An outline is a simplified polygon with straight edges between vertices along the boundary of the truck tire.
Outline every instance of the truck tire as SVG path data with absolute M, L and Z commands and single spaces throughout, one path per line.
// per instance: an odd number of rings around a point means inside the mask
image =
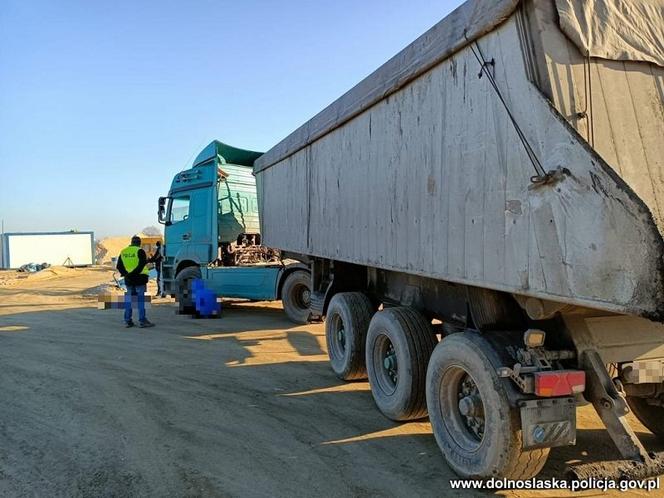
M 664 438 L 664 407 L 648 404 L 647 399 L 642 397 L 630 396 L 626 396 L 626 400 L 635 417 L 650 431 L 661 439 Z
M 523 310 L 517 304 L 513 297 L 506 293 L 491 290 L 482 288 L 467 286 L 468 304 L 471 316 L 476 329 L 481 331 L 500 330 L 520 330 L 524 327 L 526 323 Z
M 427 414 L 425 387 L 427 364 L 436 344 L 436 339 L 430 324 L 420 313 L 413 309 L 405 307 L 395 307 L 376 312 L 370 323 L 367 337 L 366 354 L 367 371 L 372 394 L 377 407 L 387 417 L 396 421 L 404 421 L 424 418 Z
M 538 474 L 547 460 L 549 449 L 523 450 L 519 412 L 511 407 L 508 400 L 506 379 L 499 378 L 496 371 L 500 364 L 494 349 L 476 332 L 464 332 L 446 337 L 437 346 L 430 360 L 426 380 L 426 392 L 429 417 L 436 440 L 450 467 L 460 476 L 470 478 L 487 478 L 530 479 Z
M 193 314 L 195 311 L 195 305 L 191 291 L 191 283 L 193 280 L 201 278 L 201 271 L 199 266 L 190 266 L 181 270 L 176 276 L 177 288 L 176 298 L 178 305 L 178 313 L 183 314 Z
M 347 381 L 365 379 L 366 375 L 365 355 L 366 339 L 370 321 L 375 309 L 368 297 L 364 294 L 359 292 L 336 293 L 332 298 L 329 304 L 325 324 L 325 329 L 329 360 L 333 371 L 341 379 Z
M 309 322 L 311 316 L 310 305 L 310 292 L 311 279 L 310 275 L 307 271 L 299 270 L 288 275 L 285 280 L 282 289 L 282 303 L 285 313 L 290 320 L 297 324 L 305 324 Z

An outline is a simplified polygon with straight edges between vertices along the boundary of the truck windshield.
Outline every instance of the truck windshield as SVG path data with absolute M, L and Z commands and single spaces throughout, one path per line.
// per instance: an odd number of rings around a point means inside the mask
M 176 223 L 188 219 L 189 215 L 189 209 L 190 199 L 188 195 L 183 197 L 179 197 L 173 198 L 171 202 L 170 215 L 169 221 L 172 223 Z

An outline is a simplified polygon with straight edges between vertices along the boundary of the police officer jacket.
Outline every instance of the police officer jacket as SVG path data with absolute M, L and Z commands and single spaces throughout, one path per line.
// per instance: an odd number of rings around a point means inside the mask
M 135 246 L 127 246 L 121 253 L 116 266 L 121 275 L 125 278 L 125 284 L 131 286 L 146 285 L 148 281 L 147 257 L 145 251 L 139 247 Z

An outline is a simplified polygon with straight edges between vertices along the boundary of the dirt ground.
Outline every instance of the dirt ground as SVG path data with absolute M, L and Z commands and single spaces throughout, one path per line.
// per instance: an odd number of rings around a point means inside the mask
M 111 279 L 111 272 L 101 268 L 73 270 L 62 269 L 17 280 L 14 273 L 0 273 L 0 496 L 441 496 L 449 494 L 449 480 L 455 478 L 441 456 L 427 422 L 396 424 L 384 418 L 375 408 L 366 382 L 345 384 L 336 379 L 327 365 L 323 325 L 293 326 L 285 319 L 277 303 L 227 305 L 220 320 L 197 320 L 175 315 L 173 303 L 160 299 L 147 313 L 158 327 L 146 330 L 122 328 L 121 310 L 96 310 L 95 292 Z M 617 458 L 617 453 L 590 406 L 579 409 L 578 446 L 554 449 L 541 477 L 560 477 L 566 463 Z M 648 449 L 664 449 L 637 421 L 631 420 Z M 564 492 L 500 492 L 510 497 L 567 496 Z M 488 496 L 477 492 L 452 492 L 461 496 Z M 575 496 L 601 496 L 598 491 L 581 493 Z

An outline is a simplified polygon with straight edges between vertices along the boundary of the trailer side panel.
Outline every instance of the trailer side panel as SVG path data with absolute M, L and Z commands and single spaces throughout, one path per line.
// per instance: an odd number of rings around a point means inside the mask
M 565 121 L 530 80 L 524 61 L 524 42 L 521 23 L 516 16 L 345 124 L 268 168 L 257 168 L 261 189 L 263 232 L 267 244 L 296 252 L 432 277 L 440 279 L 654 318 L 662 317 L 662 240 L 647 206 Z M 488 77 L 478 78 L 481 67 L 477 56 L 496 63 L 490 67 L 498 88 L 526 141 L 546 171 L 565 168 L 571 172 L 556 184 L 533 188 L 529 179 L 536 173 L 517 132 Z

